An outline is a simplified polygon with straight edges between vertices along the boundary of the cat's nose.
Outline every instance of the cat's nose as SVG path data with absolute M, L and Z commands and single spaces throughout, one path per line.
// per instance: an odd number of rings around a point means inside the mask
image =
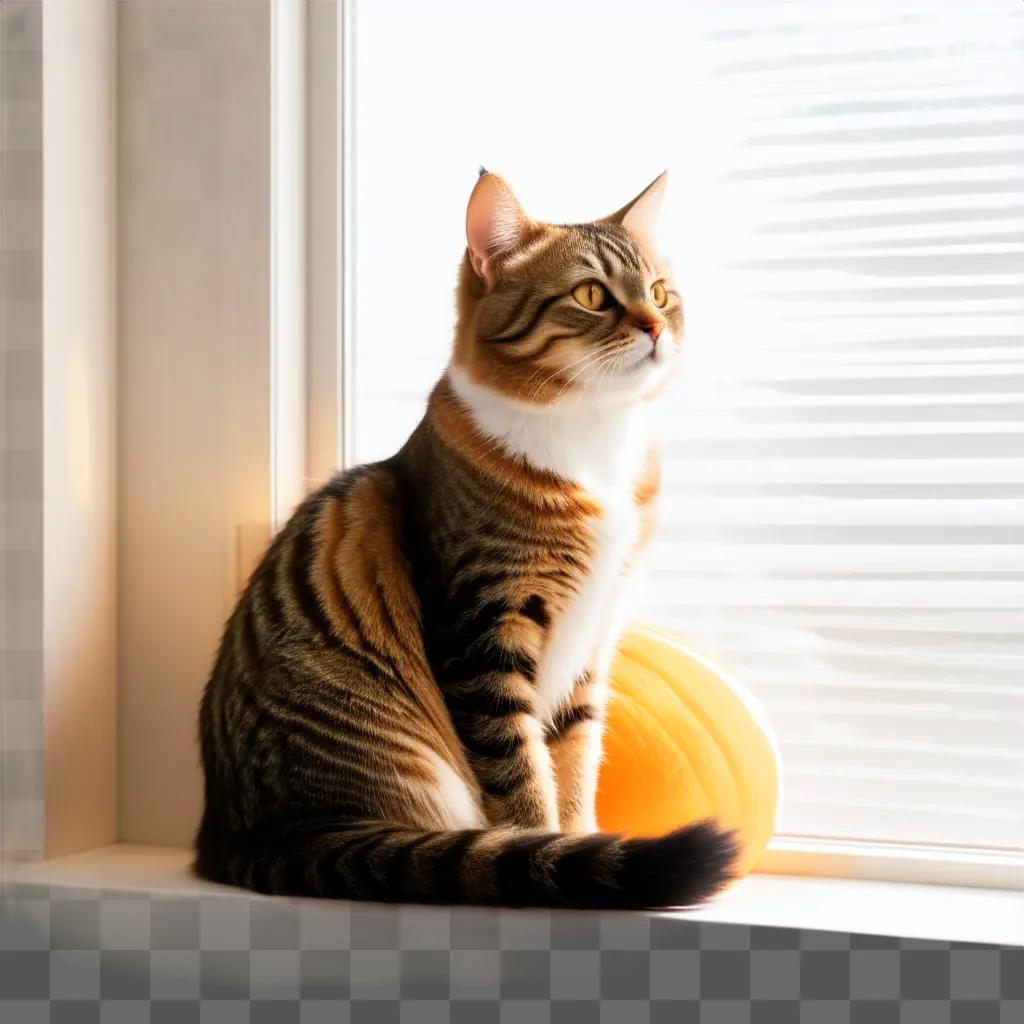
M 632 318 L 633 323 L 641 330 L 648 334 L 656 344 L 665 325 L 664 320 L 647 316 L 641 314 Z

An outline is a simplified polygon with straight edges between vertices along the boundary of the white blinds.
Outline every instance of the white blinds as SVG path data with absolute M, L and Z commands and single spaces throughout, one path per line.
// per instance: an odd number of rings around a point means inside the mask
M 423 397 L 446 358 L 464 205 L 478 162 L 505 173 L 539 217 L 588 218 L 618 206 L 666 165 L 674 177 L 664 233 L 689 311 L 685 382 L 661 407 L 668 492 L 641 612 L 687 632 L 698 647 L 727 664 L 763 698 L 780 736 L 785 766 L 784 833 L 1004 849 L 1024 841 L 1024 4 L 799 3 L 594 5 L 513 3 L 424 5 L 375 0 L 357 5 L 354 409 L 356 453 L 360 461 L 392 452 L 421 413 Z

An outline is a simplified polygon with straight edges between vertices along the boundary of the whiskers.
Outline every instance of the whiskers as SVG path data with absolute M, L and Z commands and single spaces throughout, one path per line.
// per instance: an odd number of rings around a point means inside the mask
M 582 363 L 579 372 L 583 372 L 591 360 L 595 359 L 600 353 L 588 351 L 565 367 L 558 367 L 550 371 L 547 376 L 540 380 L 532 390 L 527 400 L 531 404 L 536 402 L 541 393 L 549 384 L 566 371 Z M 517 397 L 522 398 L 526 390 L 539 373 L 550 368 L 546 367 L 538 367 L 525 382 Z
M 568 389 L 574 385 L 584 373 L 591 371 L 591 376 L 584 380 L 581 393 L 586 393 L 592 389 L 597 380 L 609 381 L 617 370 L 625 364 L 625 356 L 629 346 L 616 346 L 610 349 L 607 344 L 599 349 L 586 352 L 568 365 L 552 369 L 532 387 L 526 400 L 531 403 L 535 403 L 545 389 L 553 382 L 563 377 L 569 371 L 573 371 L 562 382 L 553 400 L 555 402 L 559 401 Z M 538 367 L 519 390 L 517 397 L 522 399 L 530 386 L 544 368 Z
M 593 371 L 583 384 L 580 394 L 585 395 L 592 391 L 597 395 L 601 394 L 604 386 L 612 380 L 615 375 L 625 364 L 629 346 L 617 346 L 613 348 L 604 348 L 598 351 L 595 358 L 584 364 L 564 383 L 555 398 L 556 403 L 565 392 L 580 376 L 584 372 L 589 370 Z

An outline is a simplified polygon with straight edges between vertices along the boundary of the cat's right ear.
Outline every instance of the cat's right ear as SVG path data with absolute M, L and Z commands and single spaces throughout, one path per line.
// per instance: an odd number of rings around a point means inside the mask
M 494 263 L 503 255 L 515 249 L 522 241 L 531 223 L 509 187 L 501 177 L 482 170 L 469 200 L 466 218 L 467 242 L 472 266 L 477 275 L 489 283 L 493 281 Z

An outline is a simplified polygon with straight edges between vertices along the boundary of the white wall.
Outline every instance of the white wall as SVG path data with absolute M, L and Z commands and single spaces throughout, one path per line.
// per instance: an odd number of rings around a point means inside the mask
M 108 0 L 71 0 L 43 5 L 43 337 L 44 487 L 43 538 L 46 853 L 53 856 L 115 841 L 116 835 L 115 419 L 116 282 L 115 225 L 115 8 Z
M 191 3 L 180 0 L 133 0 L 119 5 L 120 226 L 119 487 L 120 528 L 119 838 L 124 841 L 181 845 L 190 843 L 202 806 L 196 723 L 198 704 L 225 618 L 243 581 L 266 542 L 275 510 L 283 516 L 302 490 L 305 431 L 296 393 L 305 384 L 302 360 L 304 297 L 301 264 L 273 288 L 274 262 L 302 261 L 303 245 L 303 159 L 272 162 L 275 141 L 286 147 L 303 137 L 272 104 L 274 75 L 282 76 L 300 118 L 304 44 L 301 3 Z M 272 362 L 284 365 L 285 389 L 273 392 Z

